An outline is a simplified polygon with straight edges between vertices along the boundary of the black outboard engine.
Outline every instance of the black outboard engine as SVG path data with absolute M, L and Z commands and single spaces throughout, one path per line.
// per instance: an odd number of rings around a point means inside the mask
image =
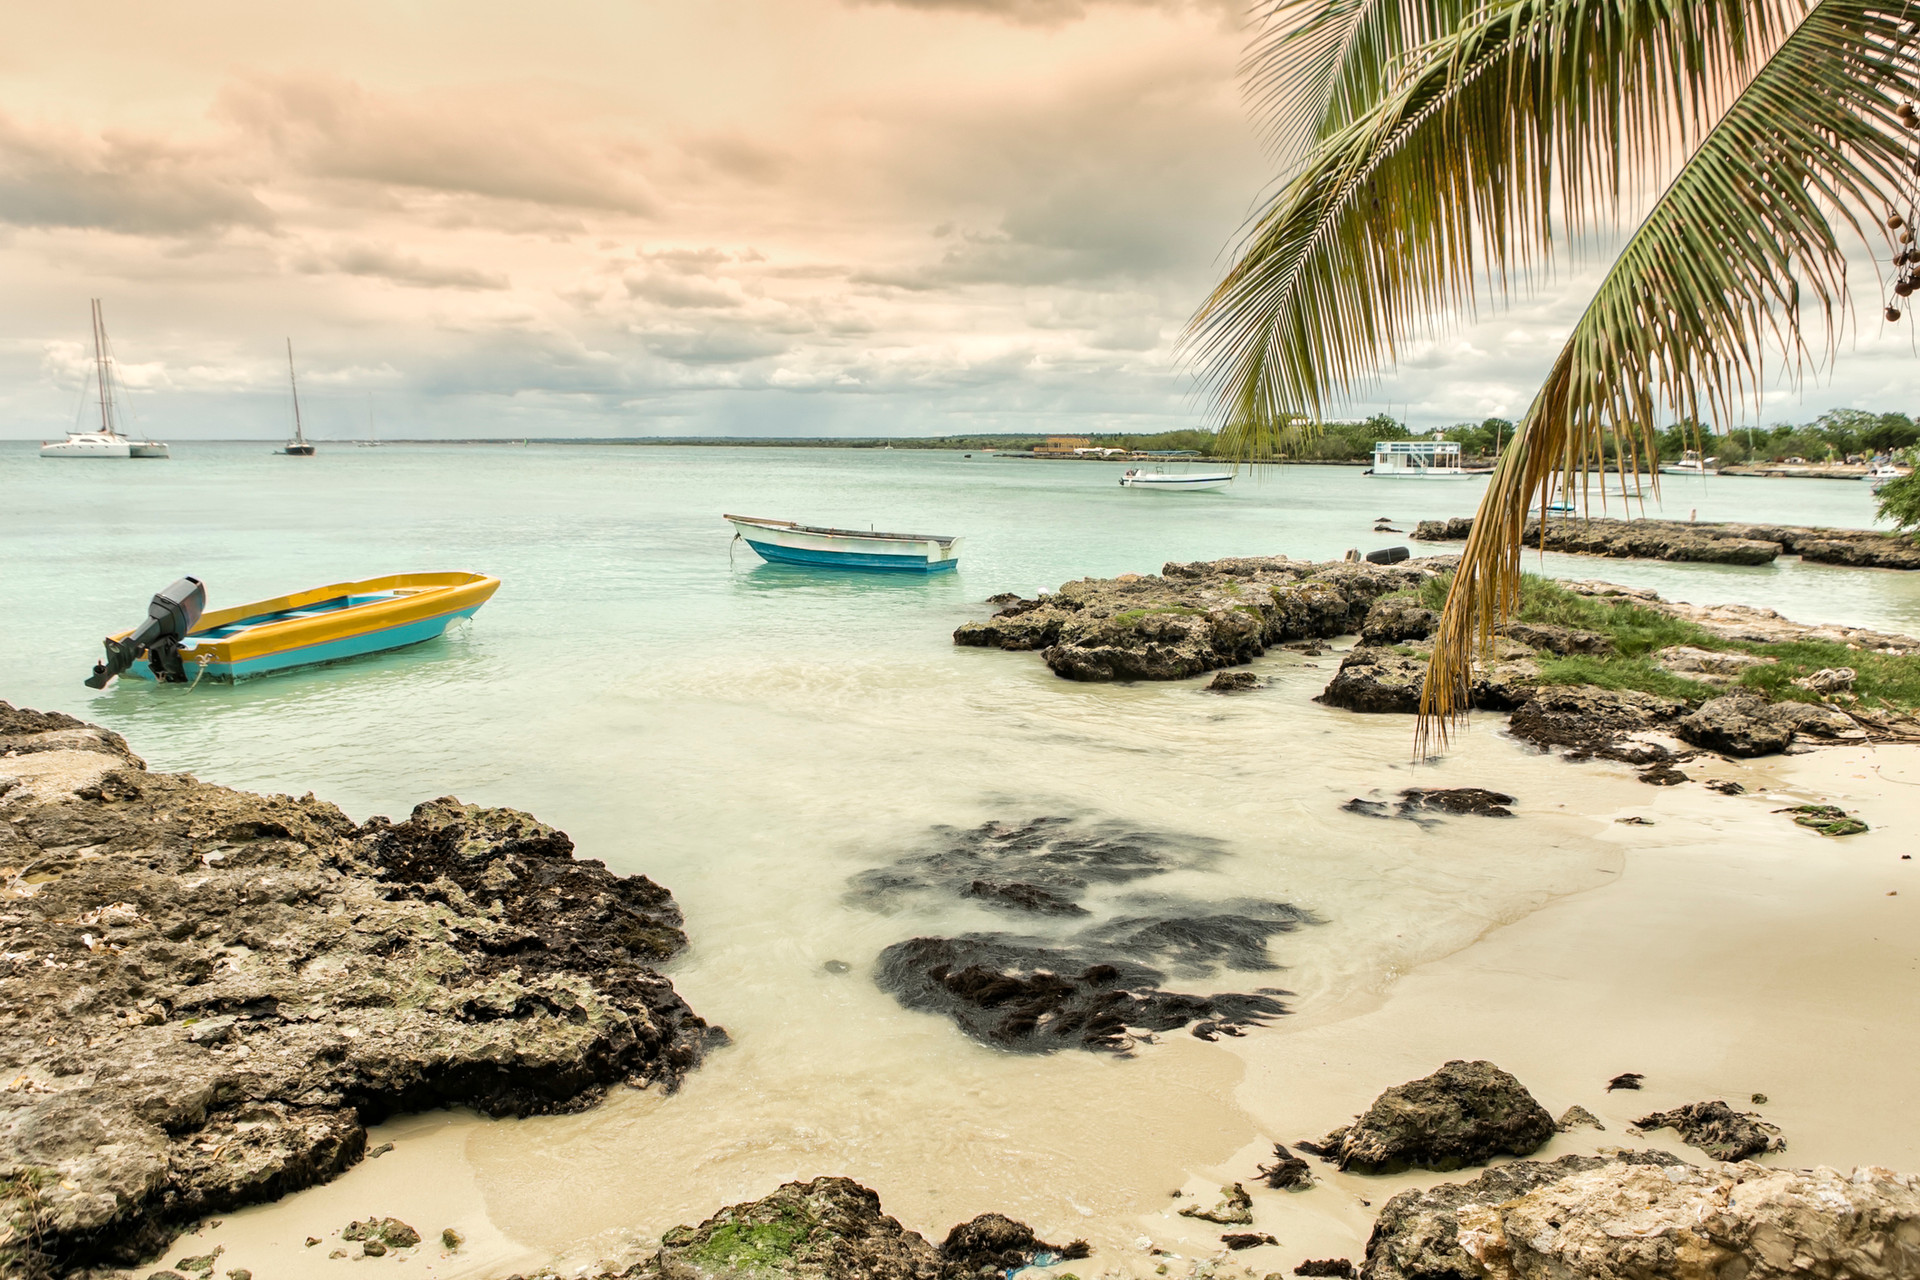
M 185 682 L 186 677 L 179 653 L 180 644 L 199 621 L 204 611 L 205 589 L 200 580 L 187 575 L 153 596 L 146 621 L 123 640 L 105 639 L 106 661 L 96 664 L 93 674 L 84 681 L 89 688 L 102 689 L 112 677 L 131 667 L 145 650 L 149 667 L 157 682 Z

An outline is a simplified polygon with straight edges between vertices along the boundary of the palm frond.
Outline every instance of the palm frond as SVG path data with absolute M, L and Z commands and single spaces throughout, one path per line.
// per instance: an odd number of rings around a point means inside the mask
M 1612 443 L 1624 477 L 1657 452 L 1653 426 L 1663 412 L 1725 420 L 1758 394 L 1764 361 L 1776 352 L 1795 373 L 1812 361 L 1805 335 L 1809 322 L 1823 326 L 1830 353 L 1847 305 L 1846 262 L 1838 231 L 1859 231 L 1858 212 L 1885 207 L 1902 182 L 1905 140 L 1895 110 L 1919 71 L 1904 5 L 1864 0 L 1820 0 L 1743 88 L 1691 155 L 1628 242 L 1574 329 L 1489 482 L 1443 613 L 1422 699 L 1417 747 L 1444 741 L 1450 725 L 1466 712 L 1468 671 L 1517 601 L 1523 524 L 1554 486 L 1584 485 Z
M 1239 435 L 1258 443 L 1301 415 L 1314 419 L 1395 358 L 1400 343 L 1442 314 L 1473 315 L 1489 283 L 1503 293 L 1518 271 L 1534 266 L 1555 244 L 1555 211 L 1581 225 L 1617 204 L 1625 180 L 1623 152 L 1645 167 L 1701 137 L 1760 57 L 1790 30 L 1798 0 L 1495 0 L 1441 37 L 1409 53 L 1405 70 L 1371 109 L 1325 136 L 1252 226 L 1235 263 L 1187 328 L 1186 349 L 1203 367 L 1226 422 Z
M 1241 66 L 1249 98 L 1269 137 L 1299 159 L 1310 145 L 1369 112 L 1395 81 L 1410 53 L 1456 27 L 1478 0 L 1271 0 L 1255 17 L 1256 32 Z

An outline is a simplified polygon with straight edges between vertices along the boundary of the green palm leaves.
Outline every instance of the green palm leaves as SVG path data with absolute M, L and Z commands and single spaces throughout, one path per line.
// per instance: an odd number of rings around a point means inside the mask
M 1581 484 L 1610 441 L 1626 460 L 1652 453 L 1657 422 L 1667 415 L 1728 418 L 1756 393 L 1769 356 L 1796 372 L 1814 358 L 1805 335 L 1817 328 L 1830 350 L 1847 302 L 1842 232 L 1880 214 L 1906 177 L 1905 134 L 1896 114 L 1916 74 L 1916 55 L 1905 5 L 1839 0 L 1534 0 L 1279 0 L 1251 58 L 1250 83 L 1292 166 L 1188 334 L 1222 408 L 1227 439 L 1245 458 L 1267 457 L 1298 439 L 1322 413 L 1396 359 L 1404 343 L 1495 301 L 1571 234 L 1617 227 L 1623 204 L 1645 202 L 1639 185 L 1672 174 L 1587 307 L 1495 470 L 1449 597 L 1423 697 L 1422 740 L 1464 711 L 1468 668 L 1516 597 L 1523 520 L 1555 485 Z

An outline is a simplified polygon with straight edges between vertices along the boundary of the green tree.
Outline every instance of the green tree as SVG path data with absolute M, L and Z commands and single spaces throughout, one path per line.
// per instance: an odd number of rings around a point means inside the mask
M 1875 422 L 1860 433 L 1861 442 L 1867 448 L 1876 452 L 1890 453 L 1920 444 L 1920 429 L 1907 414 L 1895 412 L 1879 415 Z
M 1892 522 L 1901 532 L 1913 532 L 1920 536 L 1920 469 L 1906 476 L 1890 481 L 1882 486 L 1876 495 L 1878 515 Z
M 1808 327 L 1836 335 L 1848 297 L 1842 233 L 1895 207 L 1909 213 L 1906 105 L 1919 67 L 1905 2 L 1888 0 L 1273 0 L 1249 56 L 1249 84 L 1287 167 L 1224 277 L 1190 324 L 1187 348 L 1204 367 L 1221 409 L 1224 447 L 1236 456 L 1258 456 L 1295 444 L 1335 404 L 1393 362 L 1402 344 L 1446 316 L 1466 316 L 1508 293 L 1570 237 L 1615 230 L 1647 176 L 1671 177 L 1630 234 L 1546 375 L 1490 481 L 1446 603 L 1422 698 L 1421 738 L 1465 712 L 1468 667 L 1518 601 L 1522 527 L 1529 512 L 1616 446 L 1623 466 L 1640 467 L 1659 450 L 1654 423 L 1669 416 L 1730 422 L 1781 366 L 1801 370 L 1821 343 Z

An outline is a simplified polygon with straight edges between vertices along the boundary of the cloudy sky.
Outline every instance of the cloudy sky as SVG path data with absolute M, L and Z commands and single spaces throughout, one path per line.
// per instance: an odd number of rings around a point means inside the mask
M 1271 177 L 1235 77 L 1246 36 L 1242 0 L 555 0 L 416 0 L 294 5 L 281 0 L 75 1 L 11 8 L 0 68 L 0 437 L 56 436 L 76 420 L 88 356 L 88 298 L 101 297 L 139 427 L 163 438 L 276 436 L 287 429 L 283 341 L 293 338 L 309 422 L 323 435 L 428 436 L 849 435 L 1170 429 L 1209 421 L 1172 344 Z M 1592 270 L 1564 272 L 1511 312 L 1416 345 L 1401 370 L 1349 410 L 1389 409 L 1421 426 L 1520 410 L 1584 299 Z M 1806 418 L 1833 404 L 1913 409 L 1919 370 L 1908 333 L 1883 336 L 1872 297 L 1833 377 L 1770 404 L 1772 418 Z

